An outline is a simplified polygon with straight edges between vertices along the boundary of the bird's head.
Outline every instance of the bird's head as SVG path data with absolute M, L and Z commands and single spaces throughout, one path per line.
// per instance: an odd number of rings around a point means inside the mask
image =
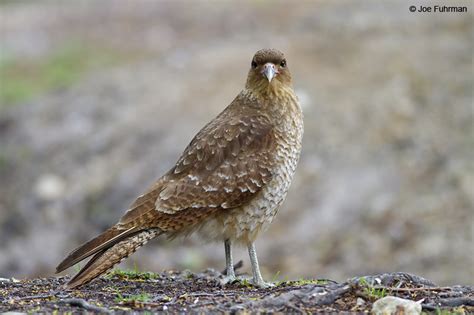
M 269 89 L 274 90 L 284 86 L 291 86 L 291 78 L 286 59 L 283 53 L 275 49 L 263 49 L 256 52 L 251 62 L 251 66 L 248 75 L 246 87 L 258 92 L 262 92 Z

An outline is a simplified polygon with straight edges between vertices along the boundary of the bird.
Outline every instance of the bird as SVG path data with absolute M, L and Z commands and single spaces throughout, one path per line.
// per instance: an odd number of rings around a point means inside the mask
M 292 79 L 285 56 L 280 50 L 266 48 L 256 52 L 252 59 L 244 88 L 226 108 L 198 132 L 186 148 L 174 166 L 147 189 L 130 206 L 118 222 L 101 234 L 75 249 L 56 267 L 56 274 L 91 256 L 90 260 L 65 285 L 67 289 L 74 289 L 86 284 L 105 273 L 152 239 L 161 236 L 171 239 L 196 233 L 205 240 L 223 242 L 226 262 L 226 281 L 238 281 L 233 266 L 232 245 L 247 246 L 252 270 L 251 283 L 258 287 L 271 285 L 263 280 L 259 266 L 255 244 L 257 237 L 268 228 L 286 197 L 295 172 L 302 148 L 303 126 L 303 113 L 298 99 L 292 87 Z

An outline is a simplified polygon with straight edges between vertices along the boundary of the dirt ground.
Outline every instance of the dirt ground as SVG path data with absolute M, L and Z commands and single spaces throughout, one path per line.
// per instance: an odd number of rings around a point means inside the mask
M 169 271 L 157 274 L 117 270 L 77 290 L 65 290 L 61 287 L 66 283 L 68 277 L 39 278 L 27 280 L 5 279 L 0 280 L 0 312 L 75 312 L 84 311 L 96 313 L 152 312 L 221 313 L 273 312 L 296 313 L 335 312 L 370 312 L 374 301 L 385 296 L 396 296 L 415 301 L 421 300 L 423 312 L 440 314 L 443 310 L 458 314 L 474 313 L 474 286 L 464 286 L 440 287 L 430 281 L 407 273 L 396 273 L 354 278 L 341 283 L 326 279 L 277 282 L 274 287 L 264 289 L 252 287 L 246 280 L 224 285 L 222 273 L 209 269 L 201 273 Z

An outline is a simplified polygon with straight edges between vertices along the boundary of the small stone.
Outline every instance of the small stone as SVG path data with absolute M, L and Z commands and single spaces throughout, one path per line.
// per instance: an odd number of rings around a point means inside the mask
M 421 304 L 422 300 L 417 302 L 392 296 L 387 296 L 380 299 L 375 302 L 372 307 L 372 314 L 377 315 L 390 315 L 394 314 L 415 315 L 421 314 L 422 307 Z
M 357 298 L 356 303 L 357 306 L 362 306 L 366 304 L 364 303 L 366 303 L 364 299 L 360 298 Z

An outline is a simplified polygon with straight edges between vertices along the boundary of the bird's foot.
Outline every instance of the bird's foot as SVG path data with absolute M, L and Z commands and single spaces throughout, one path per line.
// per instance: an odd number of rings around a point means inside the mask
M 270 282 L 266 282 L 262 279 L 258 279 L 258 280 L 253 279 L 251 280 L 250 281 L 251 285 L 258 288 L 262 288 L 262 289 L 275 287 L 275 284 Z
M 220 282 L 222 286 L 229 285 L 234 285 L 250 287 L 256 287 L 263 288 L 265 284 L 266 283 L 262 281 L 262 282 L 258 284 L 255 284 L 251 277 L 247 276 L 238 276 L 238 277 L 234 275 L 235 276 L 224 276 L 220 281 Z
M 254 277 L 244 276 L 237 276 L 234 274 L 230 275 L 227 275 L 222 277 L 219 282 L 223 286 L 231 284 L 236 284 L 246 286 L 250 286 L 258 288 L 268 288 L 275 287 L 275 284 L 270 282 L 265 282 L 262 278 L 258 279 L 252 278 Z
M 223 285 L 232 284 L 236 282 L 240 282 L 240 279 L 238 278 L 234 275 L 228 275 L 230 276 L 225 276 L 221 279 L 220 280 L 221 285 Z
M 235 284 L 243 286 L 261 288 L 270 288 L 275 286 L 276 285 L 270 282 L 266 282 L 261 279 L 259 281 L 255 281 L 252 277 L 241 276 L 237 277 L 236 276 L 230 277 L 231 276 L 226 276 L 221 280 L 221 284 L 224 285 L 231 284 Z

